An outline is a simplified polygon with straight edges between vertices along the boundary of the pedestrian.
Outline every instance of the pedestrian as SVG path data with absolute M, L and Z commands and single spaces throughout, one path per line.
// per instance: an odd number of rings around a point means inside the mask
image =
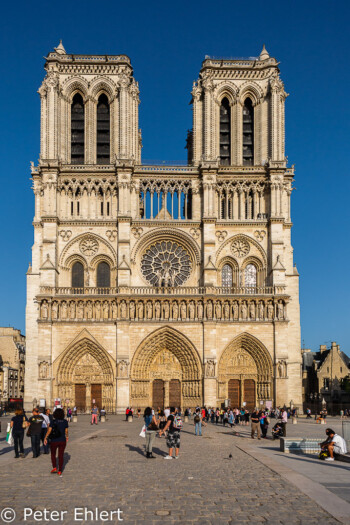
M 40 444 L 42 425 L 44 418 L 39 412 L 39 408 L 34 408 L 32 412 L 33 415 L 29 418 L 28 423 L 28 427 L 27 436 L 31 436 L 31 443 L 33 455 L 33 458 L 36 458 L 40 456 Z
M 269 424 L 270 421 L 268 415 L 267 416 L 266 412 L 262 411 L 261 413 L 260 422 L 262 438 L 266 439 L 267 435 L 268 428 Z
M 245 409 L 244 414 L 245 425 L 247 426 L 249 425 L 249 421 L 250 417 L 249 410 L 247 409 Z
M 255 431 L 257 434 L 258 440 L 260 440 L 261 433 L 260 424 L 260 414 L 257 408 L 256 407 L 251 415 L 251 438 L 254 439 L 255 435 Z
M 152 453 L 152 449 L 155 438 L 158 430 L 159 430 L 157 421 L 154 414 L 152 414 L 152 407 L 147 407 L 144 412 L 144 418 L 146 433 L 146 458 L 155 458 Z
M 287 412 L 283 407 L 280 412 L 281 425 L 282 427 L 283 432 L 283 436 L 286 437 L 286 426 L 288 422 L 288 416 Z
M 180 432 L 182 427 L 182 423 L 181 419 L 176 414 L 175 408 L 171 406 L 170 410 L 170 414 L 167 419 L 167 423 L 164 429 L 159 432 L 160 436 L 168 430 L 167 440 L 166 442 L 169 449 L 168 455 L 163 458 L 168 460 L 173 459 L 172 455 L 174 447 L 175 449 L 175 457 L 174 459 L 178 459 L 179 455 L 180 443 Z
M 307 417 L 307 419 L 311 419 L 311 411 L 308 407 L 306 411 Z
M 218 424 L 220 414 L 220 412 L 218 408 L 216 408 L 215 417 L 215 422 L 217 426 Z
M 231 408 L 229 411 L 228 422 L 231 428 L 234 426 L 234 414 Z
M 198 409 L 197 409 L 194 415 L 195 431 L 195 435 L 202 436 L 202 421 L 203 417 L 200 410 Z
M 96 424 L 96 425 L 98 424 L 97 419 L 98 421 L 98 416 L 99 412 L 97 407 L 98 406 L 94 405 L 93 406 L 91 413 L 92 414 L 91 425 Z
M 71 422 L 72 412 L 71 408 L 68 405 L 67 412 L 67 421 L 70 422 Z
M 54 413 L 53 418 L 54 418 L 47 431 L 44 442 L 46 446 L 50 438 L 50 444 L 52 467 L 51 474 L 56 473 L 60 476 L 62 475 L 64 459 L 64 452 L 68 439 L 68 421 L 64 417 L 64 409 L 57 408 Z M 56 452 L 58 449 L 58 470 L 57 465 Z
M 104 406 L 100 411 L 99 416 L 99 421 L 101 421 L 101 417 L 103 416 L 105 417 L 106 415 L 106 411 Z
M 47 443 L 45 446 L 45 438 L 47 431 L 47 430 L 50 425 L 50 420 L 49 416 L 45 413 L 42 414 L 43 419 L 41 433 L 41 440 L 43 444 L 44 454 L 49 454 L 49 446 Z
M 141 408 L 138 408 L 137 413 L 137 418 L 140 418 L 141 412 Z
M 19 408 L 15 411 L 15 415 L 16 416 L 12 417 L 10 425 L 12 429 L 12 433 L 14 444 L 15 458 L 19 458 L 19 457 L 23 458 L 25 457 L 23 444 L 24 434 L 25 429 L 27 425 L 28 420 L 24 414 L 23 409 Z
M 161 430 L 165 428 L 167 420 L 167 418 L 166 418 L 163 410 L 160 411 L 159 420 L 159 429 Z

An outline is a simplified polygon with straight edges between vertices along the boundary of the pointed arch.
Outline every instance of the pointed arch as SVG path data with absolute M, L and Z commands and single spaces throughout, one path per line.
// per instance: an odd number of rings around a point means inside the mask
M 165 350 L 169 351 L 176 357 L 180 364 L 182 369 L 182 376 L 183 380 L 200 380 L 202 377 L 202 368 L 199 355 L 195 347 L 189 339 L 177 330 L 169 326 L 167 326 L 156 330 L 147 336 L 138 347 L 133 357 L 131 365 L 131 379 L 144 380 L 149 379 L 150 368 L 152 363 L 158 354 Z

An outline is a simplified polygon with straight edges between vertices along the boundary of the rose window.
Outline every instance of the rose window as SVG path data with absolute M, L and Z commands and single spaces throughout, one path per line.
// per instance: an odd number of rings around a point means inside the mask
M 149 248 L 142 257 L 141 266 L 142 273 L 149 283 L 155 286 L 180 286 L 187 280 L 190 275 L 191 269 L 191 263 L 190 256 L 184 248 L 175 242 L 167 241 L 163 241 L 157 243 Z
M 238 239 L 233 241 L 231 245 L 231 249 L 233 253 L 236 257 L 241 257 L 245 256 L 249 253 L 250 249 L 248 242 L 243 239 Z

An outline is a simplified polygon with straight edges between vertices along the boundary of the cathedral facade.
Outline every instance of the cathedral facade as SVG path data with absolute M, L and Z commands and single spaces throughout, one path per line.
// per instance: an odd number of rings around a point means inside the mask
M 138 126 L 139 90 L 128 56 L 92 56 L 67 54 L 62 43 L 46 56 L 46 75 L 39 90 L 41 102 L 41 138 L 39 163 L 31 168 L 35 199 L 34 238 L 31 264 L 27 273 L 25 406 L 29 408 L 43 398 L 48 407 L 56 401 L 88 412 L 93 402 L 113 413 L 124 411 L 125 407 L 219 405 L 230 402 L 231 406 L 302 405 L 299 300 L 299 276 L 292 259 L 290 202 L 294 170 L 287 167 L 284 146 L 284 110 L 286 95 L 277 62 L 264 48 L 259 57 L 246 59 L 215 59 L 206 57 L 192 90 L 193 128 L 187 135 L 188 165 L 144 165 L 141 160 L 141 133 Z

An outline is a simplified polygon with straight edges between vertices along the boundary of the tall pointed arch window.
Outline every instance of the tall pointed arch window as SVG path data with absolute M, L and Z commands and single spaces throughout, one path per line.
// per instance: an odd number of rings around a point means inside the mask
M 250 98 L 247 98 L 244 103 L 243 110 L 243 165 L 249 166 L 254 164 L 254 110 L 252 102 Z
M 76 93 L 73 98 L 71 109 L 71 164 L 84 164 L 84 151 L 85 147 L 84 134 L 84 124 L 85 120 L 84 109 L 84 102 L 80 93 Z
M 97 109 L 97 164 L 110 164 L 110 107 L 107 96 L 105 94 L 101 94 L 98 100 Z
M 225 287 L 232 287 L 233 285 L 233 273 L 231 265 L 227 264 L 225 264 L 222 269 L 222 286 Z
M 248 264 L 246 267 L 244 272 L 245 276 L 245 287 L 250 288 L 256 288 L 257 284 L 257 269 L 255 265 L 253 264 Z
M 220 165 L 231 165 L 231 111 L 230 104 L 227 98 L 224 98 L 221 103 L 220 110 Z
M 97 267 L 97 287 L 109 288 L 110 286 L 110 267 L 108 263 L 106 262 L 100 262 Z
M 72 288 L 83 288 L 84 286 L 84 268 L 82 263 L 78 261 L 73 264 L 72 271 Z

